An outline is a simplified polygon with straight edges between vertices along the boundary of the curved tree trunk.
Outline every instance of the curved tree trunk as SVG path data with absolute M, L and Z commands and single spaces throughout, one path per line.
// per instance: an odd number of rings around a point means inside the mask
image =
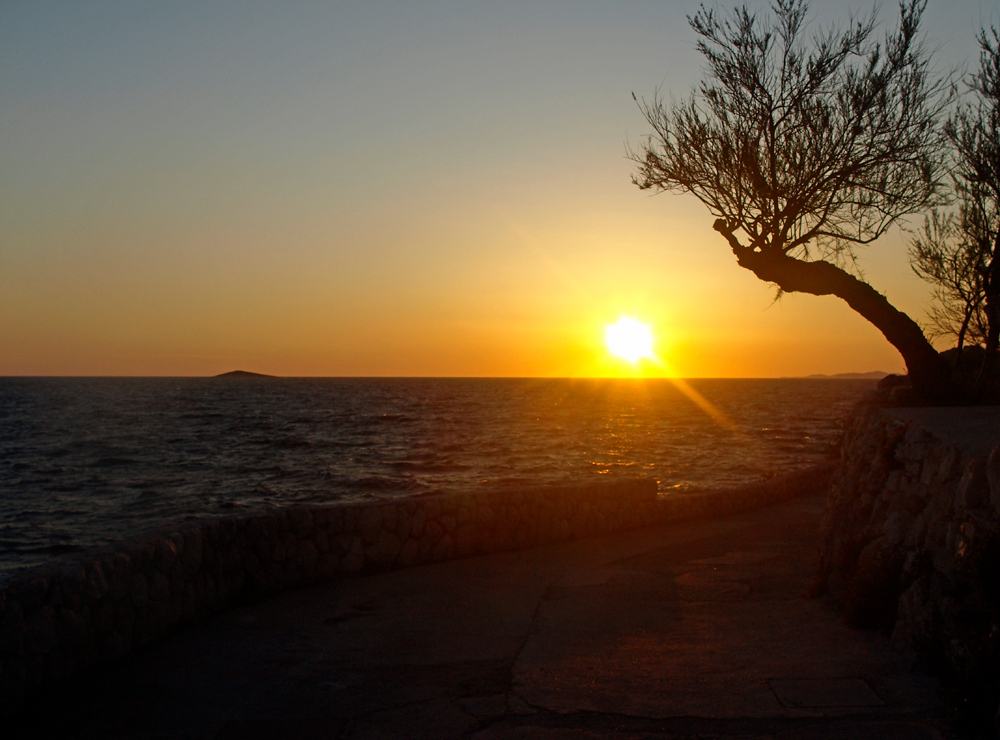
M 762 280 L 773 283 L 786 292 L 801 292 L 816 295 L 835 295 L 875 326 L 900 353 L 904 360 L 911 383 L 923 397 L 932 402 L 950 402 L 959 399 L 947 364 L 929 342 L 918 325 L 908 316 L 891 305 L 885 297 L 869 285 L 833 264 L 823 261 L 803 261 L 790 256 L 779 250 L 759 251 L 741 245 L 729 229 L 725 221 L 720 219 L 714 227 L 728 239 L 740 266 L 751 271 Z

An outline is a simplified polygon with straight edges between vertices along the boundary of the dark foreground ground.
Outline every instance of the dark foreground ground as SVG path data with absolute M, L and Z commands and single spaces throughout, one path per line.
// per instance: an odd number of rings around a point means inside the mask
M 34 706 L 1 734 L 10 738 L 294 738 L 540 738 L 549 739 L 630 738 L 930 739 L 951 737 L 936 682 L 916 672 L 879 635 L 850 630 L 827 602 L 803 598 L 815 575 L 817 533 L 823 498 L 812 496 L 755 512 L 707 522 L 669 526 L 344 580 L 232 611 L 155 645 L 129 662 Z

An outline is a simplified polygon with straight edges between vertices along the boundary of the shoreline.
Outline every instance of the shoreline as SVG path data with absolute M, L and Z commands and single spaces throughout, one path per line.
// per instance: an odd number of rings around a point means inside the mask
M 0 709 L 7 714 L 49 686 L 91 668 L 119 660 L 171 632 L 237 604 L 253 602 L 287 591 L 341 578 L 484 554 L 522 549 L 644 527 L 713 518 L 752 510 L 814 491 L 828 484 L 834 465 L 828 464 L 745 485 L 711 492 L 658 494 L 655 482 L 641 479 L 580 486 L 551 486 L 469 494 L 439 494 L 422 498 L 366 504 L 285 507 L 267 515 L 223 518 L 93 554 L 92 559 L 66 562 L 54 570 L 36 569 L 0 580 L 0 656 L 4 669 L 0 683 Z
M 16 386 L 4 397 L 16 409 L 0 447 L 0 466 L 6 494 L 0 502 L 0 518 L 6 519 L 2 573 L 11 574 L 108 546 L 152 529 L 188 527 L 210 517 L 274 511 L 274 507 L 448 492 L 461 493 L 482 489 L 552 482 L 576 485 L 618 476 L 649 475 L 666 487 L 701 491 L 740 485 L 771 474 L 826 461 L 841 430 L 841 421 L 868 381 L 707 381 L 695 389 L 734 423 L 722 426 L 676 389 L 612 389 L 561 382 L 461 382 L 265 383 L 254 385 L 199 379 L 185 382 L 139 380 L 134 382 L 72 381 Z

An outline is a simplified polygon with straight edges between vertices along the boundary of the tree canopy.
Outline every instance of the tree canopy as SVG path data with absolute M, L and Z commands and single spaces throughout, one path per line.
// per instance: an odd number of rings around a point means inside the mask
M 900 217 L 927 209 L 940 200 L 945 146 L 939 124 L 949 100 L 948 85 L 931 74 L 928 57 L 919 40 L 923 1 L 901 2 L 898 29 L 877 41 L 875 13 L 807 36 L 808 8 L 804 0 L 775 0 L 767 17 L 760 17 L 743 6 L 726 15 L 705 6 L 687 20 L 699 39 L 697 48 L 707 62 L 707 76 L 688 98 L 667 104 L 658 93 L 651 101 L 635 98 L 653 131 L 630 156 L 638 167 L 633 180 L 642 190 L 691 192 L 715 217 L 714 228 L 724 236 L 740 265 L 784 291 L 837 295 L 877 327 L 902 354 L 912 381 L 927 394 L 939 394 L 949 381 L 947 369 L 916 324 L 850 270 L 856 247 L 876 241 Z
M 972 99 L 953 112 L 944 126 L 945 135 L 952 148 L 953 161 L 951 182 L 955 203 L 951 211 L 931 213 L 911 244 L 911 257 L 914 270 L 935 287 L 935 301 L 929 313 L 933 330 L 940 334 L 954 334 L 960 350 L 967 339 L 984 346 L 985 352 L 976 390 L 982 392 L 993 368 L 1000 341 L 1000 31 L 992 27 L 988 32 L 984 29 L 979 33 L 980 67 L 966 82 Z

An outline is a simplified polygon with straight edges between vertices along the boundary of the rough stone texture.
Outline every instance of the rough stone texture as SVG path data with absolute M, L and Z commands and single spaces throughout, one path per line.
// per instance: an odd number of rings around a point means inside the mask
M 937 684 L 892 650 L 884 636 L 849 628 L 827 600 L 801 598 L 817 568 L 816 538 L 827 492 L 817 489 L 798 499 L 736 515 L 620 532 L 528 550 L 501 552 L 330 582 L 229 609 L 188 630 L 177 631 L 131 659 L 49 689 L 3 723 L 3 740 L 168 738 L 179 740 L 414 738 L 485 740 L 489 738 L 715 740 L 953 740 Z
M 913 650 L 947 678 L 967 703 L 994 712 L 1000 695 L 1000 448 L 1000 408 L 890 409 L 862 404 L 852 412 L 844 437 L 840 462 L 834 476 L 822 528 L 819 585 L 843 603 L 848 621 L 857 626 L 883 629 L 898 647 Z
M 580 486 L 550 486 L 423 497 L 410 500 L 288 508 L 266 514 L 216 520 L 98 552 L 89 558 L 12 576 L 0 582 L 0 712 L 14 712 L 27 697 L 43 691 L 45 686 L 97 663 L 116 661 L 183 624 L 198 621 L 231 605 L 357 573 L 369 573 L 459 557 L 512 550 L 653 525 L 735 513 L 787 499 L 826 484 L 832 468 L 824 466 L 733 489 L 703 493 L 658 495 L 655 480 L 627 480 Z M 957 535 L 965 542 L 972 534 L 964 530 Z

